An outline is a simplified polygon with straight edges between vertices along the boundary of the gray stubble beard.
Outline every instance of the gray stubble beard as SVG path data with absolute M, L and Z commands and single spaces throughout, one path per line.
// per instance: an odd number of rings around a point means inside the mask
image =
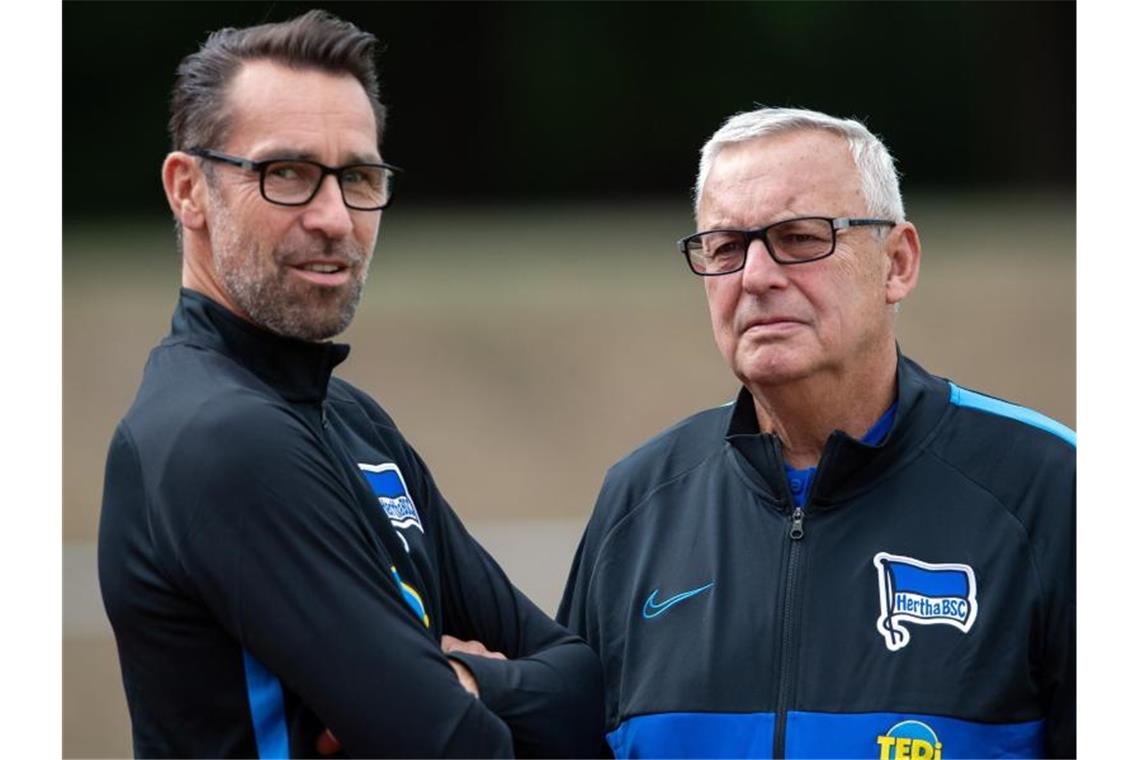
M 347 329 L 353 318 L 362 296 L 366 272 L 358 279 L 354 277 L 343 288 L 333 289 L 312 285 L 304 288 L 303 294 L 290 293 L 286 284 L 287 270 L 281 269 L 270 277 L 248 278 L 249 273 L 231 266 L 219 270 L 220 277 L 230 296 L 255 324 L 280 335 L 306 341 L 315 342 L 331 338 Z
M 368 258 L 349 243 L 328 243 L 323 253 L 337 252 L 338 257 L 352 262 L 353 276 L 345 286 L 338 288 L 325 288 L 296 280 L 290 288 L 288 269 L 283 262 L 291 257 L 274 250 L 272 268 L 259 258 L 260 252 L 234 228 L 230 214 L 220 203 L 212 243 L 212 254 L 215 271 L 227 293 L 256 325 L 282 336 L 313 342 L 326 340 L 344 331 L 352 321 L 363 294 L 363 288 L 368 272 Z

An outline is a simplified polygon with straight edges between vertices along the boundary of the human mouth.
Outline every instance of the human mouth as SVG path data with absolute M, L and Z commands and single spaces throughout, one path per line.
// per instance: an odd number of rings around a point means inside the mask
M 327 273 L 332 273 L 341 270 L 343 267 L 333 264 L 326 264 L 314 263 L 304 265 L 302 268 L 308 271 Z
M 342 285 L 348 282 L 352 275 L 352 267 L 346 263 L 337 261 L 310 261 L 301 263 L 289 265 L 289 268 L 305 280 L 314 284 L 326 287 L 334 287 Z
M 775 335 L 797 329 L 802 326 L 803 322 L 794 318 L 785 316 L 771 316 L 749 321 L 745 325 L 740 334 L 751 334 L 759 336 L 768 335 Z

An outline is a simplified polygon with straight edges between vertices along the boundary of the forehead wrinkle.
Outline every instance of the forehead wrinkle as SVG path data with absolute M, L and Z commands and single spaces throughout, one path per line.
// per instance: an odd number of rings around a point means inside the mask
M 716 220 L 716 226 L 759 227 L 796 217 L 858 215 L 866 205 L 859 174 L 845 140 L 825 132 L 803 131 L 767 137 L 727 146 L 716 159 L 706 183 L 698 214 L 698 220 Z
M 255 110 L 245 108 L 240 121 L 235 121 L 235 133 L 243 129 L 265 136 L 259 141 L 274 149 L 289 150 L 299 153 L 312 151 L 314 146 L 305 143 L 322 143 L 331 134 L 346 136 L 356 132 L 362 135 L 370 135 L 372 131 L 371 122 L 348 109 L 336 113 L 300 107 L 280 110 L 268 108 Z
M 268 61 L 250 61 L 236 73 L 225 93 L 226 108 L 232 119 L 228 137 L 256 135 L 248 149 L 270 158 L 270 151 L 279 151 L 280 157 L 307 158 L 315 160 L 317 155 L 330 147 L 330 136 L 340 152 L 352 155 L 348 162 L 358 162 L 361 156 L 377 156 L 375 115 L 362 86 L 349 74 L 332 74 L 314 69 L 293 69 Z
M 804 214 L 795 212 L 795 202 L 799 196 L 795 193 L 788 194 L 787 190 L 757 192 L 745 182 L 730 182 L 719 188 L 715 186 L 707 190 L 702 200 L 700 216 L 707 221 L 703 225 L 708 228 L 737 228 L 744 229 L 760 227 Z
M 251 152 L 250 158 L 255 161 L 308 161 L 318 163 L 323 163 L 318 153 L 312 150 L 298 149 L 288 146 L 278 146 L 271 143 L 265 146 L 259 146 Z M 380 163 L 380 159 L 377 154 L 352 150 L 345 153 L 339 166 Z

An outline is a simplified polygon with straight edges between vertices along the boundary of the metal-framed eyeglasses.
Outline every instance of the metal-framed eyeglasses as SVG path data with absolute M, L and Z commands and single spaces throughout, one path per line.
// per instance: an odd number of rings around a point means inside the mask
M 384 209 L 391 201 L 394 174 L 401 171 L 398 167 L 383 163 L 358 163 L 335 167 L 328 166 L 315 161 L 298 159 L 272 159 L 257 161 L 202 148 L 194 148 L 185 152 L 200 158 L 225 163 L 258 173 L 261 196 L 268 202 L 285 206 L 301 206 L 310 202 L 316 195 L 326 176 L 333 175 L 336 179 L 346 206 L 351 209 L 368 211 Z
M 691 270 L 699 276 L 715 276 L 733 273 L 744 269 L 749 247 L 753 239 L 762 241 L 771 259 L 781 265 L 801 264 L 820 260 L 834 254 L 838 231 L 854 227 L 875 226 L 896 226 L 895 222 L 881 219 L 816 217 L 812 216 L 784 220 L 756 229 L 713 229 L 690 235 L 678 241 L 678 247 L 685 256 Z

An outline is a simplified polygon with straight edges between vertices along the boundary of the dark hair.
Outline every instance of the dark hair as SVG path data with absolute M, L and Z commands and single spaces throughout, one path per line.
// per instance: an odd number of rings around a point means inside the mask
M 333 74 L 349 73 L 361 83 L 373 108 L 379 144 L 384 131 L 386 110 L 379 98 L 379 87 L 374 58 L 376 37 L 322 10 L 313 10 L 291 20 L 239 29 L 225 28 L 211 33 L 199 50 L 183 59 L 178 68 L 172 94 L 169 127 L 173 151 L 196 147 L 213 147 L 222 143 L 231 124 L 231 115 L 225 104 L 226 89 L 245 61 L 268 60 L 298 69 L 313 68 Z

